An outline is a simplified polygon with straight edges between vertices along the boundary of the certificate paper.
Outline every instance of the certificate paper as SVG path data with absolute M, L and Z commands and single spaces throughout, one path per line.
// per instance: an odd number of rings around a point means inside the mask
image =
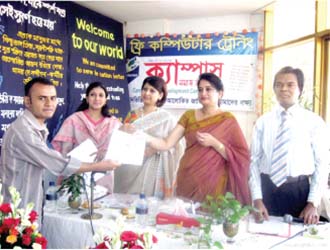
M 283 222 L 283 217 L 277 217 L 271 216 L 270 215 L 269 220 L 265 220 L 262 224 L 259 224 L 254 221 L 254 218 L 250 218 L 248 222 L 248 232 L 251 233 L 267 235 L 283 237 L 290 237 L 291 231 L 291 225 L 288 223 Z
M 94 162 L 97 152 L 97 149 L 95 145 L 90 139 L 86 139 L 85 141 L 80 144 L 68 153 L 67 155 L 75 158 L 81 161 L 82 162 L 90 163 Z
M 105 158 L 117 161 L 123 164 L 129 164 L 138 166 L 142 165 L 144 156 L 146 141 L 144 136 L 140 134 L 129 134 L 120 130 L 115 130 L 112 134 L 110 140 L 107 153 Z

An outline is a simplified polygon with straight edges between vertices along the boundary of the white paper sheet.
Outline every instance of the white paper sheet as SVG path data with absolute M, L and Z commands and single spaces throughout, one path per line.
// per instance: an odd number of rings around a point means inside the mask
M 123 164 L 128 164 L 140 166 L 143 162 L 144 155 L 146 142 L 145 137 L 141 134 L 129 134 L 120 130 L 116 130 L 112 133 L 107 153 L 105 158 L 117 161 Z
M 86 140 L 76 147 L 66 155 L 76 158 L 82 162 L 85 162 L 90 163 L 94 162 L 97 153 L 97 149 L 95 145 L 90 139 L 86 139 Z
M 283 222 L 283 218 L 282 217 L 278 217 L 270 216 L 270 218 L 268 221 L 266 220 L 261 224 L 256 223 L 253 218 L 250 218 L 248 222 L 248 232 L 253 233 L 269 235 L 285 237 L 289 237 L 291 233 L 290 226 L 288 223 Z

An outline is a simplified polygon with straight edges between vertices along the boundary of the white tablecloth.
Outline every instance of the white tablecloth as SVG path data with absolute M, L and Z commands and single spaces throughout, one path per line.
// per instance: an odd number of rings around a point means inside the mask
M 46 213 L 44 216 L 44 222 L 42 232 L 48 241 L 48 248 L 58 249 L 63 248 L 69 249 L 86 248 L 95 246 L 93 239 L 92 231 L 90 221 L 81 219 L 81 215 L 89 212 L 85 209 L 81 209 L 78 213 L 73 214 L 70 209 L 63 211 L 58 211 L 58 213 Z M 243 221 L 240 225 L 240 230 L 237 236 L 234 244 L 230 244 L 226 243 L 226 237 L 224 236 L 220 225 L 213 228 L 213 238 L 220 241 L 225 249 L 249 248 L 260 249 L 267 249 L 286 238 L 281 237 L 251 233 L 247 221 Z M 125 229 L 142 232 L 146 230 L 153 232 L 157 237 L 159 241 L 154 248 L 163 249 L 182 249 L 197 248 L 197 244 L 192 244 L 188 242 L 181 230 L 172 232 L 166 231 L 158 227 L 152 227 L 142 228 L 133 220 L 126 220 Z M 119 209 L 110 208 L 109 206 L 116 206 L 115 203 L 119 201 L 124 206 L 133 202 L 135 198 L 134 196 L 116 194 L 108 197 L 104 200 L 101 209 L 95 209 L 94 211 L 103 215 L 102 219 L 93 220 L 94 231 L 102 228 L 106 230 L 111 230 L 112 220 L 121 213 Z M 305 236 L 298 236 L 272 249 L 277 249 L 294 248 L 298 249 L 303 248 L 317 249 L 321 248 L 328 249 L 330 245 L 330 224 L 317 226 L 321 233 L 319 238 L 313 238 Z M 291 235 L 303 229 L 303 224 L 291 226 Z M 281 218 L 271 218 L 278 223 Z

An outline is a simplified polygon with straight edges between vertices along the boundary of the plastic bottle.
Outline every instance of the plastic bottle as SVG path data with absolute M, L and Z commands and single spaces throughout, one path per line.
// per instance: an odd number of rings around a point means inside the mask
M 148 203 L 147 201 L 144 193 L 141 193 L 139 196 L 139 198 L 136 204 L 136 220 L 138 224 L 142 226 L 146 226 L 148 222 Z
M 46 191 L 46 195 L 45 208 L 44 208 L 46 212 L 57 212 L 57 188 L 54 181 L 51 181 L 50 180 L 48 189 Z

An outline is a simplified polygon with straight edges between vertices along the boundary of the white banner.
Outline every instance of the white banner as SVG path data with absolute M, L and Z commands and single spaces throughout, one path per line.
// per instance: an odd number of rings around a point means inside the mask
M 164 106 L 166 108 L 177 108 L 184 109 L 201 107 L 198 101 L 197 86 L 197 79 L 200 74 L 206 72 L 211 72 L 217 75 L 222 79 L 224 86 L 224 95 L 222 100 L 221 107 L 225 110 L 254 111 L 255 104 L 256 82 L 256 71 L 257 55 L 197 55 L 195 56 L 178 56 L 136 57 L 132 58 L 128 63 L 130 70 L 128 70 L 128 77 L 132 77 L 133 80 L 129 83 L 129 92 L 131 104 L 131 108 L 134 109 L 142 105 L 140 96 L 142 83 L 145 77 L 155 75 L 162 77 L 167 82 L 168 92 L 167 100 Z M 134 75 L 129 73 L 134 71 Z

